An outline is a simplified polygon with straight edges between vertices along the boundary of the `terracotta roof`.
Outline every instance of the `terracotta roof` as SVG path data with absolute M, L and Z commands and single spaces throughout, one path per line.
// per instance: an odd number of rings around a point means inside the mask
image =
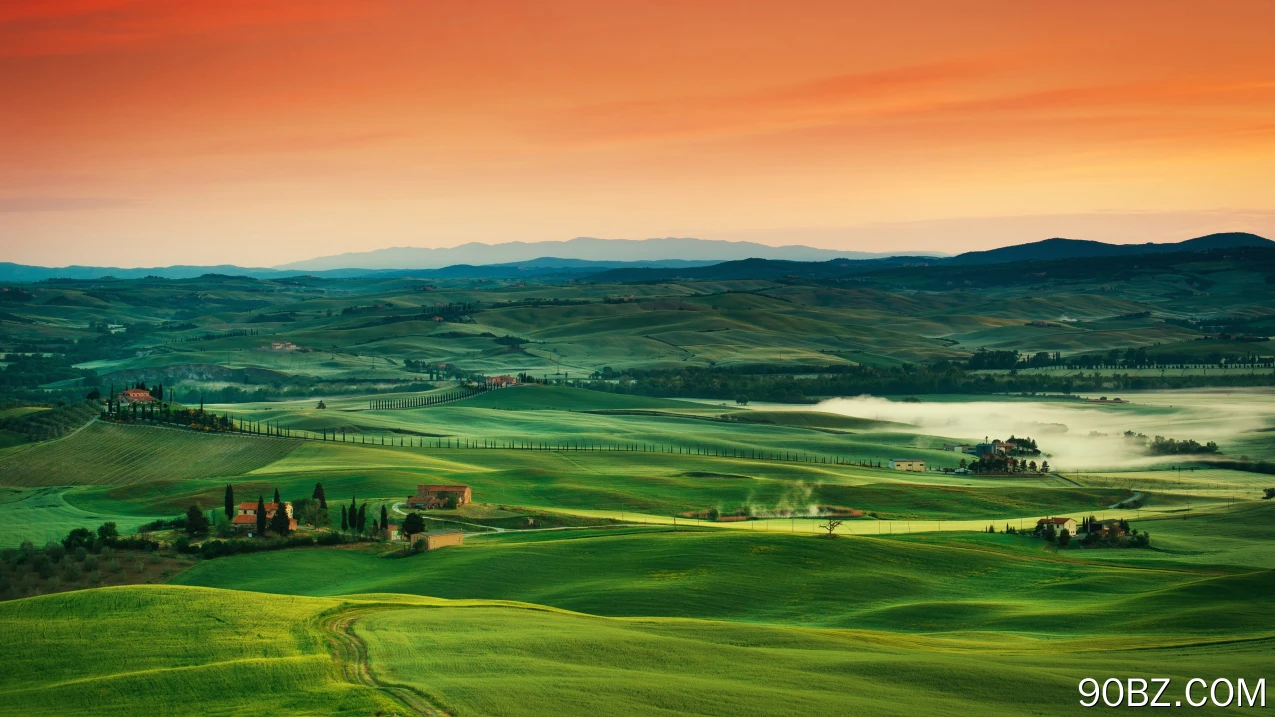
M 1057 525 L 1061 525 L 1074 520 L 1070 518 L 1060 517 L 1052 517 L 1050 518 L 1043 518 L 1038 520 L 1038 524 L 1045 524 L 1052 523 Z
M 239 525 L 247 525 L 249 524 L 256 525 L 256 515 L 250 515 L 242 514 L 240 515 L 236 515 L 232 520 L 232 524 Z
M 257 501 L 250 501 L 246 502 L 242 502 L 238 504 L 238 509 L 251 510 L 255 511 L 258 506 Z M 270 511 L 277 510 L 279 504 L 272 502 L 266 502 L 264 505 L 266 511 Z
M 462 492 L 470 487 L 466 485 L 418 485 L 418 494 L 425 492 L 454 492 L 458 491 Z

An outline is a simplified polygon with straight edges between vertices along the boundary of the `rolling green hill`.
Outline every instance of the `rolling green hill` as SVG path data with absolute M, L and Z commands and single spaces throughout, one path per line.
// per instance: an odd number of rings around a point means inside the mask
M 139 483 L 155 479 L 200 478 L 236 475 L 262 467 L 287 455 L 299 443 L 280 439 L 219 435 L 205 435 L 182 429 L 123 425 L 95 422 L 76 434 L 60 440 L 33 445 L 0 459 L 0 483 L 7 485 L 36 486 Z
M 0 715 L 155 715 L 370 714 L 398 706 L 373 690 L 346 683 L 327 651 L 322 633 L 313 625 L 322 611 L 337 606 L 337 601 L 283 598 L 235 592 L 151 586 L 100 589 L 0 603 L 0 624 L 5 635 L 27 637 L 0 641 L 0 658 L 9 666 L 0 677 Z

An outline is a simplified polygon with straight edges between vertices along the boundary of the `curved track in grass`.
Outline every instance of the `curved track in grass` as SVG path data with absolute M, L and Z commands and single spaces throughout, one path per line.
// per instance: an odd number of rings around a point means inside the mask
M 377 680 L 370 667 L 367 646 L 353 631 L 353 624 L 361 617 L 374 612 L 411 607 L 399 605 L 363 605 L 359 606 L 343 606 L 319 618 L 317 626 L 327 639 L 334 658 L 340 666 L 345 680 L 350 683 L 375 689 L 390 697 L 403 706 L 410 714 L 422 717 L 451 717 L 448 713 L 436 708 L 426 696 L 413 689 L 400 685 L 386 684 Z

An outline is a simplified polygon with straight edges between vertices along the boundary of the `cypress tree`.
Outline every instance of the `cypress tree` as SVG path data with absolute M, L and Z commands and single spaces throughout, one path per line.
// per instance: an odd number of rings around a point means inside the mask
M 386 505 L 383 504 L 381 507 L 380 522 L 380 526 L 383 531 L 388 524 L 388 513 Z
M 225 491 L 225 502 L 224 509 L 227 519 L 233 519 L 235 512 L 235 506 L 234 501 L 233 488 L 231 484 L 227 484 Z
M 366 524 L 366 502 L 359 507 L 357 518 L 357 532 L 361 533 L 365 532 Z
M 263 536 L 265 532 L 267 522 L 265 505 L 263 497 L 259 496 L 259 499 L 256 514 L 256 527 L 258 537 Z
M 277 504 L 281 504 L 280 494 L 277 487 L 274 492 L 274 496 L 273 501 Z
M 348 510 L 350 527 L 352 530 L 356 529 L 357 503 L 355 496 L 352 493 L 352 501 Z
M 343 504 L 341 507 L 341 530 L 344 532 L 348 530 L 348 519 L 346 507 Z
M 290 519 L 287 514 L 285 507 L 282 503 L 278 503 L 275 513 L 270 522 L 270 528 L 276 535 L 285 536 L 290 532 Z
M 312 497 L 317 500 L 320 508 L 326 509 L 326 499 L 323 487 L 320 483 L 316 483 L 315 489 Z

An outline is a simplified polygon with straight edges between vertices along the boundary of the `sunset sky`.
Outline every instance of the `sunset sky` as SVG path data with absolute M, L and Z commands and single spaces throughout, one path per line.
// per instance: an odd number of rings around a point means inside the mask
M 5 0 L 0 3 L 0 262 L 130 266 L 230 263 L 262 267 L 322 255 L 395 246 L 449 247 L 463 242 L 688 236 L 871 251 L 910 249 L 954 252 L 1060 236 L 1127 242 L 1174 241 L 1214 231 L 1247 230 L 1275 237 L 1275 1 L 911 2 L 620 1 L 240 0 Z

